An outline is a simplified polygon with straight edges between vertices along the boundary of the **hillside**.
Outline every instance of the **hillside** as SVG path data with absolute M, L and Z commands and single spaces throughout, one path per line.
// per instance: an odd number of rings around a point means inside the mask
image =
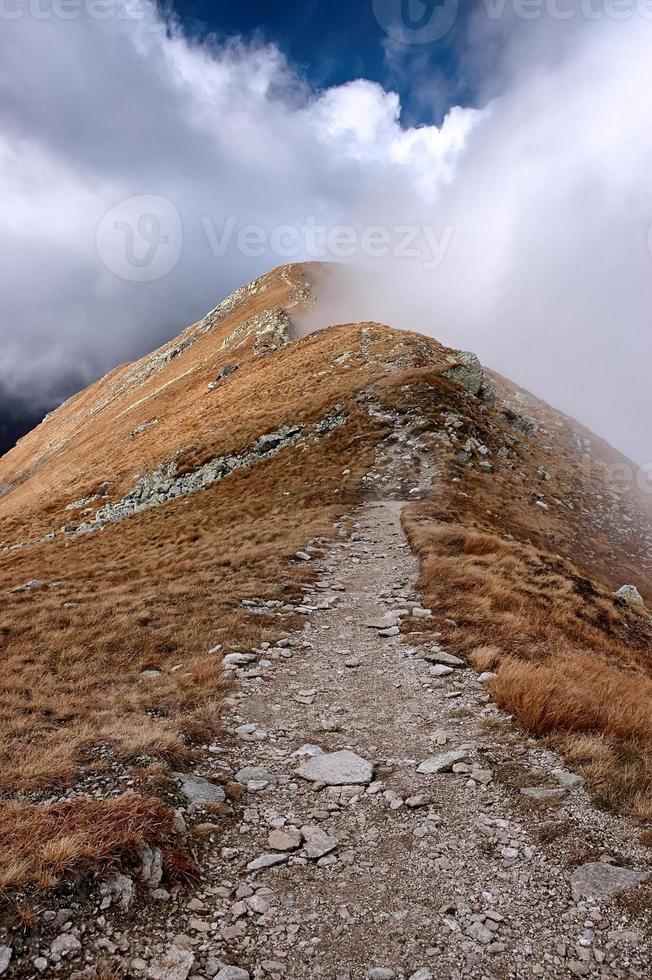
M 464 354 L 426 337 L 374 323 L 340 324 L 301 338 L 302 316 L 336 280 L 337 269 L 295 265 L 281 268 L 238 291 L 160 350 L 114 371 L 61 406 L 0 461 L 0 588 L 2 602 L 0 886 L 4 899 L 6 975 L 203 977 L 322 976 L 412 976 L 642 976 L 651 940 L 647 874 L 652 838 L 652 506 L 634 464 L 575 422 Z M 342 790 L 293 775 L 304 745 L 316 766 L 322 751 L 353 750 L 372 765 L 341 780 Z M 596 865 L 634 888 L 582 892 L 582 870 Z M 457 758 L 413 782 L 417 762 L 451 750 Z M 312 876 L 300 897 L 288 885 L 301 861 Z M 504 909 L 492 919 L 488 892 L 504 894 Z M 284 893 L 280 913 L 259 871 Z M 391 929 L 401 930 L 403 954 L 391 958 Z M 624 585 L 636 585 L 643 602 L 613 595 Z M 266 846 L 277 860 L 249 867 Z M 286 835 L 284 846 L 263 843 L 269 832 Z M 337 912 L 357 901 L 374 913 Z M 539 937 L 534 955 L 524 951 L 528 935 Z M 396 819 L 393 847 L 381 836 Z M 396 914 L 377 902 L 378 885 Z M 445 835 L 454 816 L 457 843 Z

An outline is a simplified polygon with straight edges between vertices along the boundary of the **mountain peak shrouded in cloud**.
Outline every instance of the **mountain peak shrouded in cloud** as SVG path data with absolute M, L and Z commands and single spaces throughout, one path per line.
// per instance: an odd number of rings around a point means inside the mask
M 651 22 L 643 17 L 524 21 L 509 11 L 490 17 L 484 5 L 469 22 L 458 55 L 458 70 L 472 80 L 473 104 L 448 107 L 440 126 L 404 126 L 399 95 L 363 78 L 314 91 L 273 44 L 187 39 L 178 23 L 164 24 L 154 5 L 136 0 L 119 16 L 36 19 L 28 14 L 4 23 L 0 38 L 0 163 L 4 191 L 0 203 L 2 384 L 29 403 L 53 401 L 72 376 L 81 384 L 175 334 L 234 287 L 280 262 L 330 258 L 372 268 L 385 284 L 381 290 L 349 297 L 351 314 L 414 327 L 461 347 L 477 348 L 484 360 L 586 422 L 641 463 L 651 459 L 647 373 L 651 350 L 652 266 L 649 233 L 652 211 L 652 132 L 644 95 L 652 87 Z M 418 82 L 427 86 L 427 65 Z

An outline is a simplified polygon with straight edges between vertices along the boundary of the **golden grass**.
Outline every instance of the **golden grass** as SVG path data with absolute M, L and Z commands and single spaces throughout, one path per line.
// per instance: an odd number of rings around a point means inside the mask
M 120 862 L 134 860 L 139 844 L 144 841 L 154 846 L 164 846 L 172 841 L 173 814 L 159 800 L 132 795 L 104 800 L 78 799 L 50 804 L 33 805 L 11 801 L 5 803 L 0 812 L 0 892 L 5 893 L 30 886 L 40 889 L 51 888 L 65 876 L 81 879 L 100 865 L 106 870 L 119 868 Z
M 497 702 L 531 732 L 555 738 L 606 804 L 624 808 L 643 820 L 652 816 L 652 629 L 647 615 L 622 608 L 607 591 L 579 575 L 570 563 L 513 540 L 502 540 L 496 535 L 424 519 L 425 505 L 412 511 L 406 521 L 412 542 L 422 558 L 420 583 L 427 605 L 437 613 L 436 629 L 443 629 L 446 647 L 465 657 L 478 671 L 497 670 L 497 677 L 489 689 Z
M 567 443 L 550 434 L 562 472 L 557 492 L 576 498 L 579 510 L 539 511 L 529 498 L 541 460 L 502 420 L 441 376 L 447 351 L 435 342 L 371 324 L 338 326 L 263 357 L 251 348 L 221 349 L 236 324 L 269 307 L 290 307 L 304 274 L 294 269 L 273 272 L 265 288 L 157 374 L 121 389 L 131 367 L 120 368 L 72 401 L 0 463 L 0 484 L 13 481 L 16 488 L 0 499 L 0 539 L 14 544 L 84 519 L 65 505 L 101 489 L 116 501 L 144 474 L 176 456 L 185 471 L 224 453 L 238 453 L 282 424 L 313 424 L 338 406 L 348 423 L 326 438 L 302 443 L 204 490 L 129 518 L 88 537 L 64 536 L 0 554 L 0 651 L 0 791 L 9 801 L 0 828 L 5 844 L 0 872 L 6 893 L 24 886 L 47 887 L 64 875 L 127 860 L 140 831 L 120 801 L 38 804 L 39 793 L 71 785 L 114 764 L 134 778 L 133 806 L 158 817 L 149 797 L 170 790 L 166 766 L 189 763 L 197 745 L 219 732 L 221 703 L 227 689 L 220 666 L 223 651 L 250 648 L 304 622 L 301 617 L 277 620 L 253 615 L 240 605 L 243 598 L 298 600 L 312 575 L 310 565 L 291 560 L 310 540 L 328 541 L 335 521 L 361 501 L 362 477 L 373 467 L 376 447 L 387 430 L 362 407 L 369 396 L 406 415 L 432 445 L 440 475 L 436 499 L 409 508 L 405 526 L 422 563 L 421 588 L 450 649 L 467 656 L 478 669 L 498 669 L 497 696 L 532 730 L 597 741 L 583 763 L 591 779 L 644 816 L 652 795 L 616 780 L 615 759 L 632 758 L 632 772 L 648 773 L 647 733 L 626 698 L 650 675 L 650 631 L 642 617 L 622 611 L 609 595 L 607 573 L 633 581 L 640 557 L 632 538 L 614 543 L 608 533 L 585 533 L 595 486 L 578 482 Z M 496 453 L 508 444 L 513 460 L 488 478 L 464 466 L 441 432 L 448 412 L 463 418 L 462 440 L 476 436 Z M 180 881 L 192 879 L 193 864 L 177 850 L 167 864 Z M 529 699 L 518 670 L 540 667 L 537 698 Z M 225 363 L 236 361 L 241 369 L 211 393 L 207 387 Z M 598 710 L 603 692 L 617 692 L 627 709 Z M 566 708 L 573 683 L 582 685 L 581 707 L 572 717 Z M 40 590 L 8 596 L 9 589 L 33 578 L 45 583 Z M 138 424 L 156 417 L 160 422 L 135 439 L 129 435 Z M 30 864 L 27 841 L 43 841 Z M 156 832 L 144 816 L 141 837 Z M 651 596 L 650 578 L 641 578 L 641 591 Z M 572 555 L 576 568 L 557 555 Z

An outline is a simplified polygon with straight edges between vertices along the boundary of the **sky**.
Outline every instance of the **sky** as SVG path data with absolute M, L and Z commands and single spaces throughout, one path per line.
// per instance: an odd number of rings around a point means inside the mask
M 652 460 L 649 383 L 652 293 L 652 0 L 361 0 L 357 3 L 315 0 L 239 4 L 185 0 L 158 9 L 150 0 L 0 0 L 0 310 L 0 388 L 15 420 L 17 404 L 32 418 L 117 364 L 145 353 L 196 320 L 235 287 L 284 262 L 318 258 L 350 264 L 354 290 L 327 298 L 333 320 L 375 319 L 429 334 L 453 346 L 474 349 L 486 363 L 583 421 L 642 465 Z

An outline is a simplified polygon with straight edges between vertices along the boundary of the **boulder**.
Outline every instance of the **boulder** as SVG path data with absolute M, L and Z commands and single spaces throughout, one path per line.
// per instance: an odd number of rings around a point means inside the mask
M 473 352 L 458 351 L 455 356 L 456 364 L 443 374 L 444 376 L 458 384 L 473 396 L 479 396 L 484 386 L 484 371 L 478 358 Z
M 179 773 L 175 773 L 181 784 L 181 791 L 185 798 L 192 804 L 197 806 L 201 806 L 207 803 L 224 803 L 226 799 L 226 795 L 223 788 L 203 778 L 187 774 Z
M 625 585 L 614 593 L 615 598 L 623 602 L 630 607 L 640 607 L 644 605 L 644 601 L 637 588 L 632 585 Z
M 307 856 L 312 859 L 319 859 L 332 851 L 338 846 L 339 842 L 336 838 L 329 836 L 321 827 L 314 825 L 306 825 L 301 828 L 301 834 L 305 843 L 305 851 Z
M 584 899 L 592 899 L 598 901 L 611 898 L 648 880 L 649 874 L 615 866 L 601 862 L 584 864 L 577 868 L 571 876 L 571 888 L 574 900 L 578 902 Z
M 152 980 L 186 980 L 190 973 L 194 963 L 194 954 L 188 950 L 172 945 L 165 956 L 152 962 L 148 971 L 148 977 Z
M 316 782 L 322 782 L 329 786 L 366 785 L 370 783 L 373 777 L 373 765 L 369 762 L 349 750 L 343 750 L 313 757 L 300 766 L 296 774 L 307 781 Z

